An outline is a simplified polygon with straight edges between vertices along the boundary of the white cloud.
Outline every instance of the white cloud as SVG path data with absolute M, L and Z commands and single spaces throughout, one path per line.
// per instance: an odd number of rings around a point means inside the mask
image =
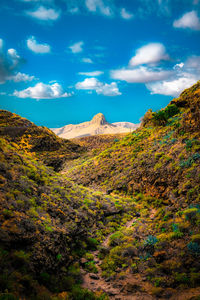
M 174 21 L 173 26 L 176 28 L 188 28 L 194 30 L 200 30 L 200 20 L 198 16 L 196 11 L 186 12 L 180 19 Z
M 170 58 L 169 57 L 163 44 L 159 43 L 150 43 L 136 50 L 136 54 L 135 56 L 131 58 L 130 63 L 129 61 L 130 66 L 136 66 L 142 64 L 152 64 L 157 63 L 162 60 L 166 60 Z
M 76 87 L 77 90 L 95 90 L 97 94 L 101 94 L 107 96 L 116 96 L 121 95 L 121 91 L 120 93 L 117 84 L 114 82 L 113 82 L 109 84 L 101 82 L 97 79 L 93 77 L 94 78 L 87 78 L 83 81 L 82 82 L 78 82 L 75 87 Z
M 97 94 L 103 94 L 105 96 L 117 96 L 122 94 L 119 90 L 117 85 L 116 82 L 111 82 L 113 83 L 107 84 L 108 83 L 103 84 L 99 87 L 96 90 Z
M 31 76 L 27 74 L 19 72 L 18 73 L 14 75 L 9 77 L 9 78 L 7 79 L 12 80 L 15 82 L 24 82 L 31 81 L 37 78 L 34 77 L 36 76 Z
M 85 3 L 88 10 L 92 12 L 98 12 L 106 16 L 110 16 L 112 15 L 112 11 L 110 7 L 105 5 L 103 0 L 86 0 Z
M 17 60 L 21 57 L 17 54 L 17 51 L 15 49 L 11 48 L 7 50 L 8 54 L 9 55 L 11 59 L 16 60 Z
M 7 50 L 5 54 L 3 51 L 3 49 L 1 49 L 0 54 L 0 84 L 2 84 L 6 82 L 15 72 L 18 67 L 23 60 L 20 56 L 15 49 L 11 48 Z
M 191 56 L 183 63 L 177 64 L 174 69 L 173 67 L 173 72 L 171 78 L 163 81 L 159 81 L 155 83 L 150 83 L 145 86 L 150 90 L 152 94 L 161 94 L 166 95 L 177 96 L 185 89 L 191 86 L 192 85 L 200 79 L 200 56 Z
M 144 83 L 161 80 L 165 79 L 169 77 L 171 73 L 170 71 L 166 71 L 158 69 L 153 69 L 142 66 L 139 67 L 134 69 L 123 69 L 115 70 L 111 71 L 111 76 L 113 79 L 117 79 L 125 81 L 131 83 Z
M 40 6 L 35 10 L 26 12 L 27 14 L 28 15 L 34 18 L 44 21 L 53 21 L 58 19 L 60 15 L 60 12 L 55 10 L 56 9 L 48 8 L 43 7 L 45 6 Z
M 95 78 L 93 77 L 91 78 L 87 78 L 82 82 L 78 82 L 75 87 L 76 87 L 76 89 L 92 90 L 96 90 L 96 88 L 100 85 L 102 84 Z
M 39 83 L 37 83 L 34 87 L 30 87 L 24 90 L 19 91 L 15 90 L 13 95 L 20 98 L 24 98 L 43 99 L 51 99 L 60 98 L 69 97 L 72 95 L 69 93 L 64 92 L 62 87 L 61 85 L 57 83 L 51 84 L 45 84 L 41 82 Z
M 72 53 L 79 53 L 83 51 L 83 47 L 84 43 L 85 42 L 82 41 L 78 42 L 68 47 L 71 49 Z
M 174 66 L 173 68 L 174 70 L 179 68 L 183 68 L 184 67 L 184 63 L 182 62 L 180 63 L 179 63 L 175 65 Z
M 0 52 L 3 48 L 3 43 L 4 45 L 3 40 L 3 39 L 0 38 Z
M 93 76 L 99 76 L 103 74 L 103 72 L 101 71 L 93 71 L 91 72 L 81 72 L 77 73 L 80 75 L 89 76 L 95 77 Z
M 199 70 L 200 73 L 200 56 L 192 56 L 188 58 L 185 63 L 185 66 L 190 69 L 193 69 L 193 72 L 195 72 L 195 70 Z
M 79 7 L 72 7 L 68 9 L 68 12 L 72 14 L 77 14 L 79 11 Z
M 133 18 L 133 14 L 132 14 L 125 10 L 127 9 L 123 8 L 122 8 L 120 12 L 121 17 L 124 19 L 129 20 Z
M 11 48 L 7 50 L 7 53 L 9 58 L 12 62 L 12 68 L 16 67 L 19 63 L 21 61 L 21 57 L 20 57 L 15 49 Z
M 47 44 L 46 43 L 42 44 L 38 43 L 33 35 L 32 37 L 28 38 L 27 41 L 27 47 L 32 51 L 36 53 L 49 53 L 51 51 L 51 47 Z
M 155 83 L 147 84 L 146 86 L 151 92 L 151 94 L 160 94 L 165 95 L 177 97 L 184 89 L 188 88 L 194 84 L 198 79 L 197 77 L 192 75 L 193 74 L 185 74 L 185 76 L 171 80 L 172 81 L 164 81 Z
M 82 58 L 81 62 L 82 61 L 84 63 L 86 63 L 93 64 L 93 63 L 92 59 L 88 58 Z

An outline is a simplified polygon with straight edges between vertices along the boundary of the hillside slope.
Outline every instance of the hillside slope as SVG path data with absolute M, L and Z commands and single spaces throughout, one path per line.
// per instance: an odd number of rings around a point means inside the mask
M 104 136 L 86 137 L 80 140 L 68 141 L 59 138 L 48 129 L 39 127 L 16 115 L 1 110 L 0 172 L 0 300 L 34 299 L 39 300 L 114 300 L 145 299 L 198 300 L 200 293 L 200 230 L 200 201 L 199 197 L 200 165 L 200 81 L 185 91 L 177 99 L 173 99 L 167 107 L 155 113 L 149 110 L 144 117 L 142 125 L 134 132 L 125 136 Z M 65 166 L 61 173 L 55 172 L 51 166 L 57 169 L 56 158 L 61 159 Z
M 164 109 L 156 113 L 148 111 L 144 117 L 142 126 L 134 132 L 128 135 L 105 150 L 88 162 L 73 169 L 68 175 L 78 183 L 86 185 L 99 186 L 110 192 L 112 191 L 132 194 L 141 192 L 150 196 L 166 199 L 170 202 L 174 202 L 178 199 L 189 203 L 198 197 L 199 179 L 200 143 L 199 138 L 200 132 L 199 128 L 200 120 L 200 82 L 182 93 L 179 98 L 175 99 Z
M 10 112 L 2 110 L 0 110 L 0 136 L 6 138 L 9 143 L 14 143 L 15 146 L 20 150 L 28 152 L 35 153 L 38 158 L 45 162 L 48 166 L 52 166 L 55 170 L 59 170 L 62 166 L 65 161 L 70 159 L 77 158 L 80 154 L 83 149 L 78 145 L 68 140 L 57 137 L 52 131 L 45 127 L 37 126 L 33 123 L 24 118 Z
M 64 299 L 58 294 L 64 291 L 66 299 L 79 299 L 77 295 L 82 295 L 83 299 L 105 299 L 94 295 L 87 291 L 82 290 L 79 285 L 81 281 L 80 259 L 89 251 L 96 248 L 98 244 L 105 235 L 120 227 L 134 211 L 133 199 L 108 196 L 80 187 L 72 183 L 62 175 L 56 173 L 41 162 L 35 153 L 24 150 L 13 142 L 8 142 L 7 137 L 0 140 L 0 258 L 0 299 Z M 87 268 L 92 270 L 96 267 L 91 263 Z
M 111 195 L 132 196 L 135 202 L 135 208 L 138 213 L 136 218 L 132 221 L 131 227 L 121 228 L 110 236 L 104 253 L 100 253 L 101 261 L 100 266 L 101 270 L 99 283 L 110 281 L 114 292 L 121 290 L 120 295 L 113 296 L 109 299 L 130 299 L 134 295 L 140 299 L 140 291 L 145 291 L 146 295 L 144 299 L 197 299 L 200 294 L 200 266 L 199 262 L 200 250 L 200 233 L 199 229 L 200 219 L 200 136 L 200 82 L 185 91 L 177 99 L 173 99 L 167 107 L 155 113 L 150 110 L 146 113 L 141 127 L 131 134 L 114 143 L 107 149 L 89 159 L 79 166 L 75 166 L 64 173 L 77 183 L 104 191 Z M 85 285 L 95 292 L 95 288 L 86 281 Z

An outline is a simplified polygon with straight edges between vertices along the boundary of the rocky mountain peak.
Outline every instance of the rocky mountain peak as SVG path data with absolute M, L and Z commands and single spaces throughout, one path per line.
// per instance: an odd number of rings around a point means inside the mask
M 101 113 L 99 113 L 95 115 L 91 121 L 91 123 L 99 125 L 103 125 L 107 123 L 107 122 L 104 115 Z

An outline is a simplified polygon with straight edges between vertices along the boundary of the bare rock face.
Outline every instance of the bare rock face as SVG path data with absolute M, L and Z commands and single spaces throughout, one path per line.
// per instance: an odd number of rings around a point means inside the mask
M 60 128 L 55 128 L 51 129 L 52 131 L 60 137 L 68 139 L 77 138 L 88 136 L 91 136 L 101 134 L 110 134 L 127 133 L 132 131 L 138 128 L 140 124 L 129 123 L 131 122 L 126 122 L 108 123 L 105 118 L 105 116 L 101 113 L 96 114 L 91 121 L 86 122 L 78 124 L 70 124 Z
M 101 125 L 105 125 L 106 123 L 108 124 L 106 120 L 104 115 L 102 113 L 98 113 L 98 114 L 94 116 L 92 120 L 89 122 L 92 124 Z

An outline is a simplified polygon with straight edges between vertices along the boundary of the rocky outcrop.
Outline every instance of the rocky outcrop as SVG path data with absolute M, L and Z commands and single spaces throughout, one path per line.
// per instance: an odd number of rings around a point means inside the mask
M 136 124 L 128 122 L 122 122 L 110 123 L 106 121 L 105 116 L 101 113 L 96 114 L 91 121 L 86 122 L 74 125 L 70 124 L 60 128 L 52 128 L 51 130 L 60 137 L 63 138 L 69 139 L 90 136 L 106 134 L 110 134 L 127 133 L 133 131 L 139 127 L 139 124 Z

